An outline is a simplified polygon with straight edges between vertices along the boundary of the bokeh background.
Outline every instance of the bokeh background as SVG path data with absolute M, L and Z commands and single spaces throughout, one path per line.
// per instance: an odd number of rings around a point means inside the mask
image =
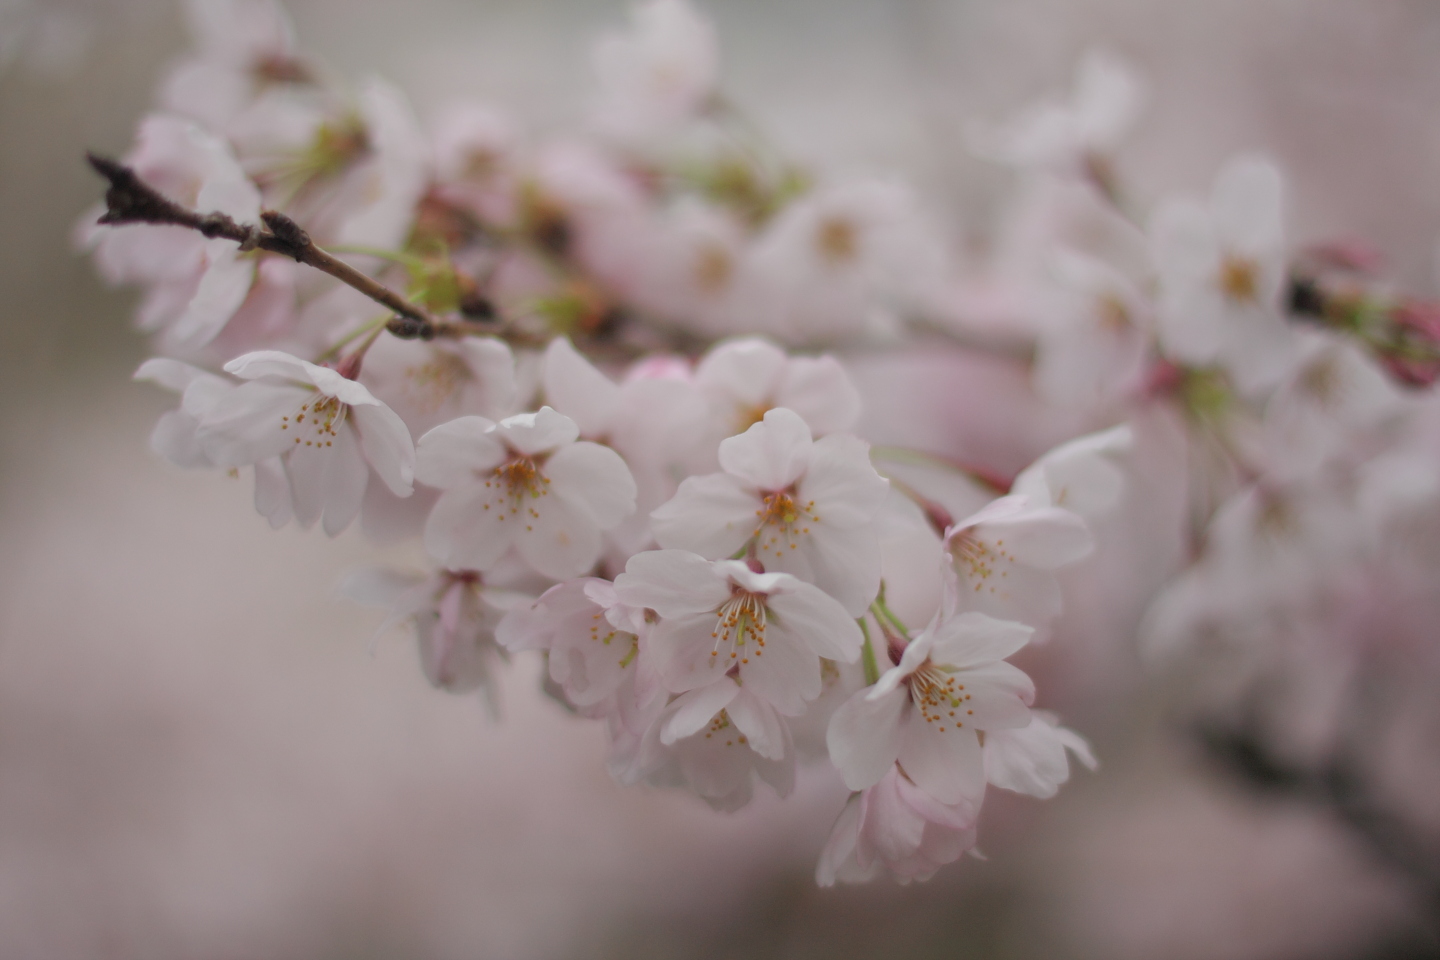
M 1087 627 L 1042 666 L 1042 691 L 1103 757 L 1099 774 L 1079 774 L 1054 802 L 999 797 L 987 805 L 980 860 L 951 865 L 927 885 L 816 890 L 813 863 L 845 794 L 837 782 L 811 776 L 785 804 L 766 797 L 736 817 L 713 814 L 693 797 L 613 785 L 603 770 L 603 734 L 539 696 L 537 663 L 512 664 L 499 723 L 475 700 L 444 697 L 424 685 L 410 643 L 392 635 L 368 647 L 379 618 L 337 598 L 342 571 L 377 558 L 354 531 L 338 539 L 266 528 L 238 481 L 176 470 L 148 454 L 145 438 L 168 398 L 128 380 L 146 347 L 129 326 L 130 293 L 104 289 L 69 240 L 75 221 L 101 192 L 80 161 L 86 147 L 122 154 L 158 80 L 187 42 L 176 0 L 0 0 L 0 956 L 20 958 L 782 958 L 861 956 L 1233 960 L 1436 956 L 1408 890 L 1321 811 L 1253 796 L 1202 761 L 1167 708 L 1183 679 L 1143 671 L 1130 641 L 1137 604 L 1097 612 L 1078 603 Z M 1137 198 L 1204 188 L 1225 156 L 1244 148 L 1270 151 L 1292 175 L 1293 227 L 1300 237 L 1364 236 L 1415 293 L 1432 293 L 1440 190 L 1440 3 L 1422 0 L 709 0 L 725 48 L 725 87 L 796 157 L 844 170 L 897 171 L 914 181 L 963 246 L 983 247 L 1004 215 L 1008 176 L 965 153 L 966 123 L 1000 115 L 1067 81 L 1080 52 L 1097 44 L 1129 58 L 1151 81 L 1151 107 L 1120 163 Z M 511 109 L 543 132 L 578 120 L 585 98 L 590 37 L 625 17 L 619 0 L 290 0 L 303 44 L 343 76 L 387 75 L 427 114 L 449 99 L 480 98 Z

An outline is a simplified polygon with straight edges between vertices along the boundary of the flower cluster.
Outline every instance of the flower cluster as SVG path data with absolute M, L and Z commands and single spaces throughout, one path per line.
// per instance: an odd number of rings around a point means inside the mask
M 1023 172 L 1024 212 L 991 261 L 967 263 L 905 187 L 887 179 L 843 179 L 797 166 L 764 141 L 719 89 L 715 30 L 686 0 L 648 0 L 596 47 L 597 95 L 585 130 L 543 140 L 492 106 L 457 107 L 427 131 L 400 92 L 379 79 L 346 91 L 299 48 L 283 11 L 271 0 L 194 0 L 196 51 L 170 74 L 124 165 L 144 187 L 114 177 L 106 215 L 86 217 L 79 236 L 106 278 L 144 288 L 138 319 L 159 352 L 135 374 L 181 395 L 152 435 L 154 449 L 177 465 L 253 473 L 256 509 L 271 522 L 423 544 L 430 570 L 357 572 L 345 592 L 415 627 L 427 679 L 453 693 L 488 689 L 508 655 L 544 654 L 550 694 L 608 729 L 616 779 L 686 788 L 723 811 L 744 806 L 760 783 L 784 797 L 803 766 L 828 767 L 852 792 L 820 860 L 818 880 L 923 879 L 972 848 L 988 787 L 1049 798 L 1070 775 L 1069 754 L 1094 767 L 1086 741 L 1034 706 L 1035 684 L 1008 658 L 1063 631 L 1066 569 L 1096 553 L 1096 521 L 1121 513 L 1136 433 L 1166 425 L 1189 451 L 1189 530 L 1145 530 L 1146 536 L 1190 545 L 1193 560 L 1158 597 L 1146 622 L 1152 645 L 1174 647 L 1203 632 L 1263 633 L 1310 602 L 1392 528 L 1440 515 L 1430 409 L 1394 384 L 1427 385 L 1440 367 L 1435 309 L 1353 283 L 1287 249 L 1279 168 L 1251 155 L 1225 165 L 1208 200 L 1169 199 L 1141 219 L 1123 194 L 1114 155 L 1141 102 L 1139 80 L 1101 55 L 1085 60 L 1076 94 L 975 134 L 979 149 Z M 1058 410 L 1069 437 L 1013 478 L 991 464 L 963 462 L 943 424 L 961 416 L 1005 427 L 1024 413 L 976 404 L 897 431 L 867 414 L 886 391 L 861 390 L 853 365 L 869 347 L 919 345 L 919 352 L 979 350 L 997 327 L 1026 341 L 1034 390 L 1024 410 Z M 196 216 L 186 220 L 134 199 L 145 187 Z M 875 446 L 899 433 L 923 440 L 905 448 Z

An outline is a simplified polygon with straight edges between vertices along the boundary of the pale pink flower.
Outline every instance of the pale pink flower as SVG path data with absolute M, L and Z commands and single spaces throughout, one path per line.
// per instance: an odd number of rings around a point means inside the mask
M 613 712 L 611 703 L 627 681 L 634 683 L 641 669 L 642 634 L 646 632 L 644 612 L 620 602 L 610 581 L 592 578 L 570 580 L 553 586 L 533 602 L 513 608 L 500 623 L 496 633 L 497 640 L 509 651 L 536 649 L 546 651 L 550 679 L 560 687 L 569 703 L 586 715 L 601 716 Z
M 774 408 L 742 434 L 728 438 L 719 445 L 719 463 L 725 472 L 685 479 L 676 496 L 651 514 L 655 536 L 662 547 L 690 550 L 712 558 L 730 557 L 749 544 L 766 569 L 790 573 L 814 584 L 837 599 L 852 616 L 860 616 L 878 591 L 880 570 L 878 534 L 873 521 L 884 500 L 889 485 L 870 465 L 867 444 L 850 435 L 832 435 L 815 442 L 802 417 L 787 408 Z
M 115 227 L 95 224 L 93 211 L 82 226 L 81 240 L 93 249 L 100 271 L 113 283 L 141 283 L 150 287 L 140 313 L 141 328 L 162 331 L 169 349 L 192 352 L 213 340 L 245 302 L 255 278 L 255 257 L 241 252 L 232 240 L 205 238 L 199 233 L 172 226 L 132 224 Z M 261 197 L 223 140 L 182 119 L 154 114 L 141 123 L 136 150 L 126 160 L 141 178 L 177 203 L 206 212 L 219 211 L 242 223 L 258 223 Z
M 496 421 L 517 412 L 519 390 L 515 357 L 504 341 L 488 337 L 469 337 L 455 342 L 407 340 L 384 336 L 368 350 L 359 380 L 400 415 L 414 435 L 421 435 L 438 424 L 473 413 Z
M 631 8 L 631 30 L 604 35 L 594 47 L 594 63 L 599 82 L 599 100 L 594 114 L 600 129 L 623 139 L 644 139 L 701 113 L 715 89 L 718 72 L 718 48 L 712 25 L 686 0 L 644 0 Z
M 1140 80 L 1126 63 L 1103 51 L 1093 50 L 1086 53 L 1077 67 L 1074 85 L 1066 99 L 1048 99 L 1029 106 L 1009 121 L 992 128 L 977 127 L 970 134 L 977 153 L 1025 168 L 1043 168 L 1070 174 L 1093 175 L 1096 163 L 1107 163 L 1136 120 L 1144 104 L 1145 92 Z
M 1098 406 L 1116 399 L 1135 389 L 1148 344 L 1151 308 L 1136 283 L 1105 261 L 1062 248 L 1054 252 L 1050 263 L 1054 284 L 1044 308 L 1038 312 L 1035 380 L 1038 392 L 1053 403 Z
M 1125 474 L 1121 464 L 1134 446 L 1133 431 L 1127 424 L 1080 437 L 1057 446 L 1043 455 L 1018 475 L 1011 487 L 1012 494 L 1025 496 L 1032 506 L 1062 508 L 1089 520 L 1102 515 L 1112 508 L 1119 499 L 1125 487 Z
M 954 861 L 976 845 L 979 803 L 968 798 L 957 804 L 942 804 L 916 785 L 895 765 L 875 784 L 852 796 L 837 820 L 817 867 L 816 879 L 820 886 L 833 886 L 835 882 L 863 882 L 887 871 L 901 883 L 928 880 L 941 866 Z
M 574 421 L 547 406 L 537 412 L 515 415 L 497 423 L 476 415 L 459 418 L 431 429 L 419 442 L 417 475 L 422 483 L 445 490 L 427 521 L 424 534 L 426 549 L 448 567 L 486 571 L 498 563 L 512 546 L 538 572 L 558 580 L 583 574 L 595 564 L 601 549 L 601 531 L 612 528 L 634 510 L 636 486 L 625 461 L 612 449 L 578 439 L 579 431 Z
M 1067 750 L 1092 772 L 1099 766 L 1087 742 L 1075 732 L 1059 725 L 1057 717 L 1045 711 L 1033 710 L 1028 726 L 988 731 L 984 743 L 984 763 L 988 782 L 994 786 L 1044 799 L 1053 797 L 1070 776 Z
M 1066 509 L 1034 504 L 1021 494 L 1000 498 L 945 531 L 945 546 L 949 560 L 949 607 L 954 610 L 975 610 L 1005 619 L 1041 626 L 1061 612 L 1062 593 L 1053 571 L 1081 560 L 1094 550 L 1093 540 L 1083 520 Z
M 322 526 L 332 537 L 344 529 L 358 514 L 372 470 L 396 496 L 409 496 L 414 478 L 415 454 L 411 438 L 401 419 L 360 384 L 338 372 L 277 351 L 257 351 L 227 363 L 225 370 L 246 382 L 216 401 L 200 419 L 197 440 L 217 467 L 240 467 L 279 458 L 288 491 L 289 506 L 302 527 L 323 518 Z M 257 465 L 257 507 L 260 499 L 260 469 Z
M 479 689 L 493 712 L 496 708 L 495 672 L 505 653 L 496 643 L 495 630 L 505 612 L 531 599 L 525 594 L 488 585 L 479 572 L 441 570 L 427 576 L 379 568 L 356 571 L 346 578 L 341 591 L 355 602 L 387 609 L 388 615 L 379 633 L 406 622 L 413 627 L 418 643 L 422 669 L 430 684 L 451 693 L 469 693 Z
M 725 436 L 742 433 L 763 419 L 770 409 L 784 407 L 801 416 L 815 436 L 852 431 L 861 411 L 860 394 L 839 362 L 833 356 L 793 357 L 766 340 L 753 338 L 725 341 L 712 348 L 698 364 L 695 371 L 695 384 L 710 404 Z
M 851 790 L 863 790 L 879 782 L 897 762 L 911 781 L 939 802 L 949 805 L 970 801 L 977 809 L 986 783 L 979 732 L 1026 726 L 1035 689 L 1028 676 L 1003 660 L 1029 642 L 1033 628 L 971 612 L 938 621 L 906 645 L 899 664 L 886 671 L 876 684 L 857 693 L 833 715 L 827 738 L 831 759 Z
M 1279 170 L 1267 160 L 1247 155 L 1228 162 L 1218 175 L 1208 205 L 1189 200 L 1168 200 L 1158 208 L 1151 225 L 1152 245 L 1161 287 L 1157 327 L 1162 348 L 1169 358 L 1191 366 L 1220 365 L 1232 376 L 1241 393 L 1254 394 L 1274 385 L 1288 371 L 1295 348 L 1281 308 L 1287 268 L 1282 206 L 1283 181 Z
M 755 780 L 769 784 L 781 798 L 789 795 L 795 783 L 795 754 L 786 720 L 764 699 L 727 676 L 683 694 L 663 706 L 638 736 L 618 738 L 619 748 L 612 757 L 609 768 L 619 782 L 629 785 L 643 780 L 658 786 L 680 786 L 691 790 L 716 809 L 733 812 L 751 801 Z
M 822 692 L 821 658 L 852 663 L 858 658 L 862 641 L 860 630 L 840 604 L 817 588 L 784 573 L 757 573 L 741 561 L 710 561 L 679 549 L 638 553 L 615 580 L 616 597 L 629 606 L 654 610 L 660 619 L 650 630 L 647 653 L 666 688 L 677 694 L 715 683 L 733 674 L 746 689 L 786 715 L 797 715 Z

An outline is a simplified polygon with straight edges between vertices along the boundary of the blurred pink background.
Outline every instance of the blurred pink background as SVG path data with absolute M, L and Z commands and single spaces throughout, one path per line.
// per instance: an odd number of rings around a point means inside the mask
M 1095 743 L 1103 768 L 1077 776 L 1053 802 L 995 797 L 981 830 L 988 861 L 965 860 L 922 887 L 814 888 L 813 865 L 845 792 L 816 775 L 785 804 L 766 798 L 736 817 L 713 814 L 692 796 L 614 786 L 603 769 L 603 734 L 539 696 L 537 662 L 517 659 L 508 674 L 499 724 L 475 701 L 430 691 L 403 636 L 368 644 L 379 617 L 337 598 L 341 573 L 379 556 L 358 537 L 269 531 L 238 481 L 175 470 L 147 453 L 146 436 L 169 398 L 127 380 L 146 348 L 128 326 L 129 293 L 105 290 L 67 239 L 76 218 L 101 192 L 80 161 L 86 147 L 121 154 L 162 70 L 186 43 L 177 5 L 159 0 L 0 0 L 0 292 L 0 750 L 0 957 L 402 957 L 421 958 L 934 956 L 1210 960 L 1424 956 L 1404 889 L 1322 814 L 1252 798 L 1196 761 L 1162 706 L 1173 692 L 1139 668 L 1127 634 L 1140 610 L 1077 608 L 1071 648 L 1050 647 L 1039 670 L 1043 700 Z M 1004 209 L 1008 175 L 964 153 L 963 128 L 1066 83 L 1080 51 L 1099 44 L 1132 60 L 1152 82 L 1151 108 L 1120 162 L 1139 198 L 1203 189 L 1227 154 L 1256 147 L 1274 155 L 1293 177 L 1293 226 L 1301 238 L 1359 235 L 1377 244 L 1412 290 L 1430 294 L 1440 209 L 1440 4 L 1411 0 L 731 0 L 701 4 L 721 29 L 727 87 L 800 159 L 911 176 L 966 241 L 983 245 Z M 548 130 L 576 119 L 585 92 L 588 38 L 624 18 L 624 4 L 594 0 L 413 0 L 409 3 L 291 0 L 302 42 L 344 76 L 381 72 L 409 91 L 423 113 L 460 96 L 493 100 Z

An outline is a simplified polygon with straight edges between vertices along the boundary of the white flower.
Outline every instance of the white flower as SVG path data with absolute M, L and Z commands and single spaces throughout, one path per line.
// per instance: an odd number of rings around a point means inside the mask
M 615 582 L 616 595 L 627 605 L 655 610 L 661 620 L 651 628 L 647 655 L 653 658 L 657 674 L 670 691 L 680 693 L 711 684 L 733 673 L 743 686 L 782 713 L 795 716 L 822 691 L 820 658 L 850 662 L 857 660 L 862 641 L 859 628 L 838 603 L 818 589 L 784 573 L 756 573 L 740 561 L 709 561 L 682 550 L 662 550 L 636 554 Z
M 1288 369 L 1295 348 L 1283 316 L 1281 300 L 1286 276 L 1281 173 L 1271 162 L 1255 157 L 1242 157 L 1228 162 L 1218 175 L 1208 206 L 1189 200 L 1171 200 L 1159 206 L 1151 225 L 1152 244 L 1161 287 L 1158 324 L 1161 345 L 1168 357 L 1192 366 L 1223 365 L 1243 393 L 1252 394 L 1274 385 Z
M 943 244 L 933 234 L 912 194 L 900 185 L 884 181 L 865 180 L 821 186 L 785 207 L 766 227 L 753 247 L 752 264 L 764 292 L 763 311 L 750 321 L 747 328 L 794 343 L 822 342 L 853 337 L 874 325 L 887 306 L 924 304 L 936 296 L 943 269 Z
M 690 691 L 674 699 L 653 718 L 635 743 L 612 758 L 610 771 L 622 784 L 632 784 L 643 779 L 660 786 L 685 786 L 718 810 L 733 811 L 749 803 L 756 779 L 768 783 L 781 798 L 789 795 L 794 786 L 795 754 L 787 723 L 766 700 L 727 676 L 716 682 Z
M 136 282 L 152 286 L 140 315 L 145 329 L 163 329 L 168 349 L 190 353 L 214 339 L 245 302 L 256 276 L 255 258 L 240 252 L 233 240 L 213 239 L 171 226 L 132 224 L 115 227 L 93 224 L 94 217 L 82 228 L 82 240 L 94 249 L 99 269 L 113 282 Z M 137 148 L 126 160 L 140 177 L 175 201 L 205 213 L 219 211 L 244 224 L 258 224 L 261 204 L 259 191 L 247 177 L 227 144 L 216 136 L 176 117 L 150 116 L 140 126 Z
M 628 33 L 615 33 L 602 37 L 594 48 L 594 62 L 600 85 L 596 121 L 600 128 L 622 138 L 644 138 L 697 114 L 712 94 L 718 75 L 718 49 L 712 26 L 685 0 L 647 0 L 631 8 L 632 28 Z
M 351 175 L 359 179 L 347 187 L 353 193 L 336 234 L 336 243 L 390 249 L 402 246 L 414 218 L 415 210 L 430 177 L 430 161 L 426 139 L 410 104 L 396 87 L 378 78 L 371 78 L 360 92 L 359 104 L 371 157 Z
M 384 336 L 367 351 L 360 380 L 401 416 L 414 435 L 420 435 L 437 425 L 466 414 L 476 414 L 497 420 L 517 412 L 518 388 L 515 357 L 505 342 L 489 337 L 473 337 L 454 342 L 407 340 Z
M 639 670 L 641 636 L 645 626 L 643 613 L 620 602 L 610 581 L 585 577 L 553 586 L 532 603 L 519 606 L 508 613 L 496 631 L 497 640 L 509 651 L 535 649 L 546 650 L 550 679 L 561 688 L 570 704 L 591 715 L 603 715 L 612 711 L 605 709 L 627 680 L 634 681 Z
M 1093 550 L 1093 540 L 1083 520 L 1070 511 L 1055 507 L 1033 505 L 1025 495 L 1010 495 L 999 499 L 945 531 L 945 545 L 950 561 L 950 606 L 955 610 L 974 610 L 1039 626 L 1060 613 L 1062 605 L 1061 589 L 1052 571 L 1082 559 Z
M 991 130 L 976 128 L 970 135 L 978 153 L 1016 166 L 1046 168 L 1060 172 L 1088 174 L 1090 165 L 1107 161 L 1130 129 L 1143 106 L 1144 92 L 1141 82 L 1128 65 L 1103 51 L 1087 51 L 1076 71 L 1075 84 L 1067 101 L 1048 100 L 1032 105 L 1009 122 Z
M 974 612 L 939 621 L 906 645 L 899 664 L 886 671 L 876 684 L 857 693 L 833 715 L 827 738 L 831 759 L 851 790 L 863 790 L 880 781 L 897 761 L 911 781 L 939 802 L 951 805 L 969 800 L 977 806 L 986 786 L 979 732 L 1026 726 L 1034 689 L 1028 676 L 1003 660 L 1027 644 L 1034 630 L 1021 624 L 1001 621 Z
M 770 409 L 784 407 L 800 415 L 815 436 L 851 431 L 862 412 L 860 395 L 841 365 L 833 356 L 791 357 L 778 347 L 760 338 L 725 341 L 711 349 L 695 368 L 695 384 L 712 406 L 726 436 L 742 433 L 761 420 Z
M 1044 711 L 1034 710 L 1027 726 L 987 732 L 984 748 L 984 760 L 987 780 L 991 785 L 1044 799 L 1054 796 L 1070 774 L 1067 750 L 1089 769 L 1095 770 L 1098 764 L 1087 742 L 1073 731 L 1059 725 L 1056 717 Z
M 1035 381 L 1040 394 L 1056 405 L 1080 404 L 1093 406 L 1113 400 L 1134 389 L 1141 372 L 1151 324 L 1149 305 L 1135 283 L 1106 261 L 1062 248 L 1054 252 L 1050 264 L 1055 286 L 1039 316 Z
M 818 865 L 816 879 L 821 886 L 832 886 L 836 881 L 857 882 L 871 879 L 886 869 L 901 883 L 927 880 L 940 866 L 954 861 L 975 845 L 979 804 L 968 799 L 956 804 L 942 804 L 912 782 L 898 767 L 892 767 L 878 783 L 852 796 L 836 822 Z
M 226 365 L 226 371 L 247 381 L 215 402 L 200 419 L 196 438 L 207 456 L 220 468 L 257 464 L 279 457 L 288 486 L 288 498 L 295 517 L 304 527 L 323 517 L 323 529 L 332 536 L 346 528 L 359 511 L 372 469 L 395 495 L 409 496 L 414 478 L 415 450 L 402 420 L 360 384 L 335 371 L 277 351 L 259 351 L 239 357 Z
M 427 551 L 450 568 L 488 570 L 503 558 L 512 545 L 534 570 L 559 580 L 588 572 L 600 554 L 601 532 L 616 525 L 634 510 L 636 485 L 624 461 L 614 450 L 589 442 L 579 442 L 576 423 L 546 406 L 539 412 L 512 416 L 497 424 L 480 416 L 463 417 L 431 429 L 419 442 L 417 475 L 422 483 L 445 490 L 425 526 L 424 539 Z
M 1011 488 L 1012 494 L 1025 496 L 1033 506 L 1061 507 L 1088 519 L 1097 517 L 1111 508 L 1121 495 L 1126 477 L 1116 462 L 1132 450 L 1134 441 L 1133 431 L 1127 424 L 1067 441 L 1043 455 L 1017 477 Z
M 832 435 L 813 442 L 808 426 L 794 411 L 777 407 L 744 433 L 721 442 L 718 456 L 724 473 L 685 479 L 675 497 L 652 513 L 654 535 L 662 547 L 690 550 L 712 558 L 729 557 L 752 542 L 756 558 L 768 569 L 790 573 L 814 584 L 837 599 L 852 616 L 860 616 L 878 591 L 880 571 L 878 535 L 873 521 L 886 496 L 888 484 L 870 465 L 867 445 L 851 435 Z
M 342 593 L 357 602 L 386 609 L 390 612 L 379 633 L 407 620 L 415 628 L 423 672 L 433 686 L 454 693 L 466 693 L 480 689 L 493 710 L 496 705 L 493 673 L 504 654 L 495 641 L 495 629 L 506 611 L 529 599 L 521 593 L 489 586 L 478 572 L 441 570 L 427 576 L 384 569 L 370 569 L 353 572 L 342 585 Z

